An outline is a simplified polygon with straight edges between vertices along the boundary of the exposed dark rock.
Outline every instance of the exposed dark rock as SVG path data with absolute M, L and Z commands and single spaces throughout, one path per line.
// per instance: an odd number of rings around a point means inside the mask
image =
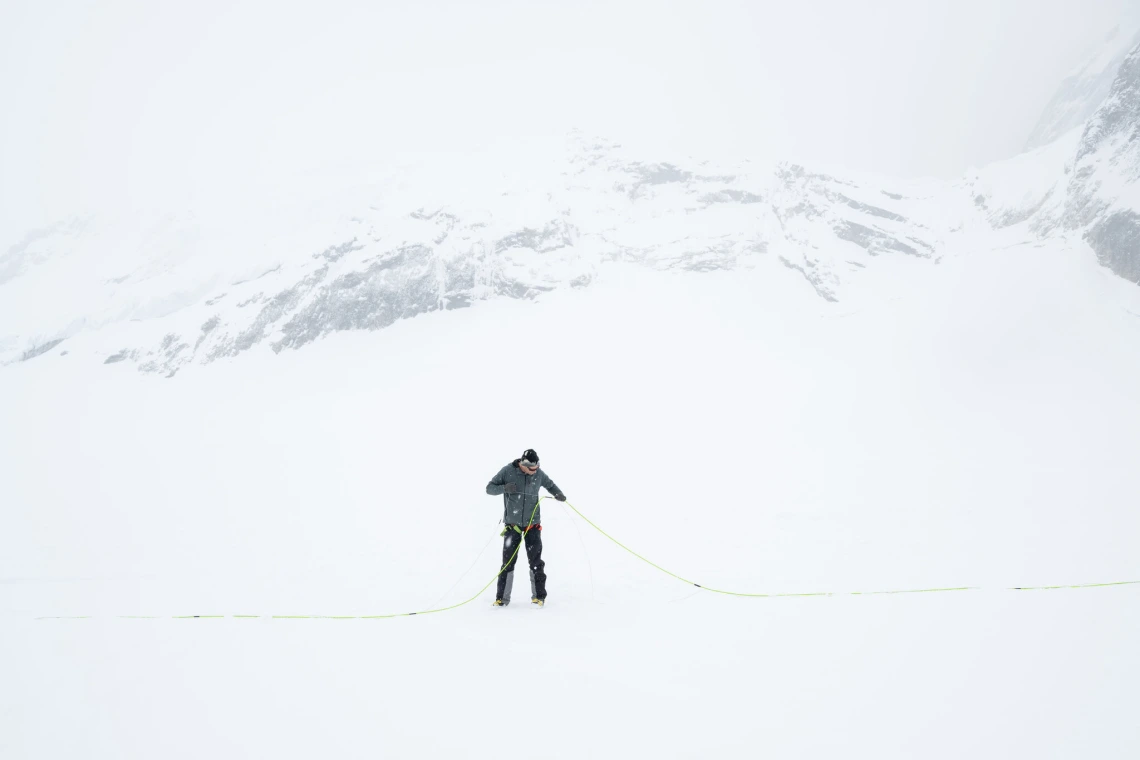
M 705 204 L 726 203 L 733 203 L 750 204 L 763 202 L 763 198 L 759 195 L 746 191 L 731 189 L 725 189 L 720 191 L 702 196 L 700 200 Z
M 895 251 L 910 255 L 928 258 L 933 251 L 933 247 L 926 243 L 907 237 L 909 244 L 898 239 L 881 230 L 871 228 L 853 222 L 841 221 L 833 226 L 833 232 L 839 238 L 856 244 L 868 251 L 872 255 L 876 255 L 890 251 Z M 923 247 L 925 251 L 918 250 L 915 245 Z
M 548 223 L 540 230 L 529 228 L 524 228 L 495 242 L 495 252 L 499 253 L 514 248 L 524 248 L 533 250 L 537 252 L 547 252 L 574 245 L 576 234 L 576 230 L 560 220 Z
M 206 321 L 201 327 L 202 333 L 195 344 L 194 348 L 195 352 L 207 338 L 219 325 L 219 317 L 215 315 L 215 316 Z
M 1129 211 L 1118 211 L 1097 222 L 1085 235 L 1085 239 L 1096 253 L 1099 263 L 1108 268 L 1118 275 L 1134 283 L 1140 284 L 1140 214 Z
M 1096 151 L 1111 138 L 1119 137 L 1126 142 L 1137 142 L 1140 138 L 1140 44 L 1131 50 L 1118 71 L 1113 83 L 1110 96 L 1086 124 L 1076 156 L 1078 163 L 1086 156 Z
M 873 206 L 856 201 L 844 195 L 836 193 L 836 198 L 849 207 L 870 215 L 888 219 L 892 221 L 903 223 L 907 222 L 906 218 L 902 216 L 878 207 Z
M 820 275 L 814 271 L 814 262 L 808 262 L 807 266 L 796 264 L 781 255 L 779 259 L 786 267 L 800 272 L 820 297 L 829 302 L 837 302 L 834 292 L 824 284 Z
M 281 328 L 282 336 L 273 346 L 275 352 L 285 348 L 298 348 L 329 332 L 358 329 L 372 330 L 388 326 L 398 319 L 441 308 L 441 284 L 438 280 L 433 253 L 430 248 L 418 245 L 401 248 L 385 259 L 373 263 L 361 272 L 352 272 L 337 278 L 317 291 L 314 297 L 290 317 Z
M 215 359 L 221 356 L 232 356 L 250 348 L 265 338 L 268 327 L 284 317 L 298 306 L 303 297 L 315 288 L 327 276 L 328 268 L 326 265 L 307 276 L 294 286 L 278 293 L 262 308 L 252 325 L 237 336 L 232 343 L 220 346 L 210 353 L 210 360 Z
M 26 361 L 41 355 L 49 351 L 60 344 L 65 339 L 62 338 L 49 341 L 32 347 L 24 351 L 21 357 L 21 361 Z
M 328 262 L 335 262 L 350 252 L 362 249 L 364 247 L 356 241 L 355 237 L 351 240 L 337 245 L 330 246 L 322 251 L 313 255 L 313 259 L 323 259 Z

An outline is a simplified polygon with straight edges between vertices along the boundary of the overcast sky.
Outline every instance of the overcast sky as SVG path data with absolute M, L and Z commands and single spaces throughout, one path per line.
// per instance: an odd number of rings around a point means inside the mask
M 1095 49 L 1119 19 L 1135 23 L 1140 0 L 922 0 L 734 2 L 505 2 L 498 0 L 390 3 L 4 1 L 0 10 L 0 230 L 25 229 L 66 213 L 148 201 L 177 203 L 207 197 L 235 202 L 282 178 L 315 167 L 397 158 L 406 150 L 465 150 L 491 141 L 560 134 L 574 126 L 640 147 L 664 160 L 683 155 L 778 157 L 887 174 L 948 176 L 1018 152 L 1061 78 Z

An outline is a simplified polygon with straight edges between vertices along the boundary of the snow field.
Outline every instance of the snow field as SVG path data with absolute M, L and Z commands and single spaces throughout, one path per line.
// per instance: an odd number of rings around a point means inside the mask
M 747 273 L 671 274 L 615 265 L 592 287 L 418 317 L 376 333 L 337 334 L 299 352 L 255 353 L 161 380 L 120 366 L 70 372 L 66 364 L 30 362 L 0 372 L 0 443 L 5 529 L 0 535 L 0 716 L 0 754 L 13 757 L 386 756 L 500 757 L 538 739 L 540 756 L 779 757 L 1132 757 L 1140 746 L 1136 725 L 1140 588 L 790 599 L 738 599 L 696 592 L 622 552 L 552 500 L 542 504 L 550 598 L 547 608 L 490 609 L 491 593 L 456 611 L 394 620 L 118 619 L 115 615 L 365 615 L 407 611 L 466 599 L 497 571 L 499 500 L 482 493 L 497 468 L 531 445 L 574 504 L 620 541 L 679 575 L 719 588 L 761 592 L 860 591 L 966 585 L 994 588 L 1139 579 L 1132 465 L 1140 452 L 1140 356 L 1140 296 L 1096 267 L 1087 251 L 1023 246 L 967 253 L 932 268 L 890 261 L 849 301 L 831 306 L 771 275 L 769 258 Z M 44 615 L 94 615 L 88 620 L 35 620 Z

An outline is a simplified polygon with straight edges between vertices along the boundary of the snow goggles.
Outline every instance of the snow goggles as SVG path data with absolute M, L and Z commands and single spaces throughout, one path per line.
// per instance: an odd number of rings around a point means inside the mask
M 533 463 L 528 461 L 524 459 L 525 460 L 520 460 L 520 465 L 528 468 L 537 469 L 538 467 L 538 463 Z

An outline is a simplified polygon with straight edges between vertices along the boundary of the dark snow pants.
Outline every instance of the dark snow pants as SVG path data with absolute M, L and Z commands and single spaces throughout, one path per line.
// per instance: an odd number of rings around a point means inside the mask
M 515 566 L 522 548 L 518 546 L 520 539 L 524 540 L 529 568 L 532 598 L 546 599 L 546 575 L 544 571 L 545 564 L 541 557 L 542 549 L 541 531 L 536 526 L 525 532 L 525 537 L 520 535 L 512 526 L 508 526 L 504 540 L 502 561 L 505 567 L 498 577 L 496 597 L 506 603 L 510 602 L 513 583 Z

